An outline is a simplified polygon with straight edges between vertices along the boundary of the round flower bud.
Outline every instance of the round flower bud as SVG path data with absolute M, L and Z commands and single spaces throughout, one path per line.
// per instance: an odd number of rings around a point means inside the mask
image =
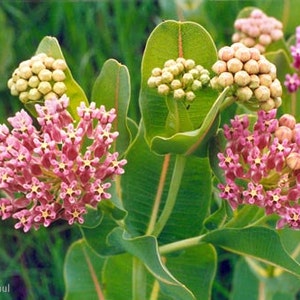
M 182 87 L 182 84 L 180 80 L 179 79 L 175 79 L 171 82 L 170 86 L 171 84 L 171 87 L 173 90 L 178 89 Z
M 41 71 L 47 68 L 45 66 L 41 61 L 37 60 L 39 61 L 34 61 L 32 64 L 32 65 L 31 69 L 34 74 L 39 74 L 40 72 Z
M 263 74 L 266 74 L 270 72 L 271 68 L 271 63 L 265 59 L 260 59 L 258 62 L 259 68 L 259 72 Z
M 66 79 L 66 75 L 65 74 L 62 70 L 58 69 L 57 69 L 53 71 L 52 74 L 52 79 L 55 81 L 64 81 Z
M 280 97 L 281 97 L 282 93 L 282 87 L 280 81 L 277 79 L 276 79 L 271 83 L 270 87 L 271 95 L 273 98 Z
M 159 68 L 157 67 L 153 69 L 151 73 L 153 77 L 154 76 L 160 76 L 162 72 L 163 71 Z
M 232 47 L 234 51 L 236 51 L 240 48 L 245 48 L 245 44 L 244 46 L 241 42 L 236 42 L 238 43 L 234 43 L 231 45 L 231 49 Z
M 249 84 L 251 79 L 250 80 L 250 75 L 245 71 L 241 70 L 243 71 L 239 71 L 234 75 L 234 79 L 235 83 L 239 85 L 240 86 L 245 86 Z
M 286 162 L 290 169 L 291 168 L 292 170 L 296 170 L 300 169 L 300 153 L 295 152 L 291 152 L 293 153 L 290 153 L 286 159 Z
M 18 92 L 21 92 L 26 91 L 26 90 L 28 86 L 28 81 L 24 79 L 21 78 L 17 80 L 15 84 L 15 86 Z
M 293 137 L 293 132 L 289 127 L 282 125 L 278 127 L 275 132 L 275 137 L 277 137 L 280 142 L 281 142 L 286 139 L 286 140 L 291 141 Z
M 159 94 L 162 95 L 168 95 L 170 91 L 170 89 L 168 85 L 166 84 L 161 84 L 157 87 L 159 88 L 157 89 Z
M 241 40 L 244 45 L 249 48 L 253 47 L 255 44 L 256 43 L 254 39 L 250 37 L 247 37 Z
M 270 98 L 271 99 L 266 100 L 268 101 L 262 102 L 260 104 L 260 109 L 264 110 L 265 111 L 269 111 L 275 108 L 275 104 L 274 100 Z
M 272 39 L 272 40 L 276 41 L 282 38 L 283 36 L 283 31 L 279 29 L 276 29 L 272 30 L 270 34 Z
M 191 59 L 187 59 L 185 62 L 184 67 L 185 65 L 186 70 L 190 70 L 194 68 L 196 64 L 195 65 L 195 61 Z
M 168 60 L 164 63 L 164 67 L 169 67 L 176 64 L 175 60 L 171 59 L 169 60 Z
M 177 76 L 181 72 L 177 64 L 175 62 L 175 64 L 169 67 L 169 71 L 175 76 Z
M 220 74 L 218 78 L 218 84 L 222 87 L 224 88 L 233 84 L 234 80 L 232 73 L 228 72 L 224 72 Z
M 18 76 L 24 79 L 29 79 L 32 75 L 32 69 L 30 67 L 26 66 L 23 66 L 25 67 L 19 68 Z
M 56 60 L 52 57 L 45 57 L 44 62 L 45 67 L 48 69 L 52 69 L 53 62 Z
M 28 92 L 24 91 L 25 92 L 21 92 L 19 95 L 19 98 L 22 103 L 26 103 L 29 99 L 28 96 Z
M 7 88 L 8 86 L 9 90 L 14 83 L 14 80 L 11 78 L 10 78 L 7 83 Z
M 39 92 L 45 95 L 46 94 L 48 94 L 52 89 L 52 88 L 51 84 L 47 81 L 42 81 L 39 83 L 38 90 Z
M 182 78 L 182 81 L 185 87 L 186 86 L 192 84 L 194 80 L 193 75 L 189 73 L 185 73 Z
M 266 49 L 263 45 L 259 44 L 257 44 L 254 46 L 260 53 L 264 53 L 266 50 Z
M 162 83 L 162 79 L 161 76 L 156 76 L 158 77 L 153 77 L 155 78 L 156 86 L 160 85 Z
M 253 94 L 253 91 L 247 86 L 243 86 L 245 87 L 239 87 L 236 92 L 236 96 L 238 99 L 239 100 L 243 102 L 245 101 L 249 101 L 251 98 Z
M 251 59 L 245 63 L 243 69 L 244 67 L 244 69 L 249 75 L 254 74 L 258 74 L 259 72 L 259 66 L 257 61 L 253 59 Z
M 38 86 L 40 82 L 39 78 L 36 76 L 32 76 L 29 78 L 28 85 L 32 88 L 34 88 Z
M 236 58 L 233 58 L 228 61 L 227 62 L 227 68 L 229 72 L 234 73 L 235 73 L 242 70 L 243 66 L 243 64 L 240 60 Z
M 150 77 L 149 78 L 147 82 L 147 85 L 151 88 L 155 88 L 157 86 L 156 83 L 156 77 L 152 76 Z
M 52 77 L 52 73 L 51 71 L 47 69 L 45 69 L 41 70 L 38 74 L 38 78 L 41 80 L 39 81 L 51 81 Z
M 254 48 L 250 48 L 249 50 L 251 54 L 251 59 L 253 59 L 257 61 L 259 60 L 261 56 L 260 51 L 256 48 L 252 47 Z
M 269 45 L 272 41 L 272 39 L 270 35 L 268 34 L 262 34 L 260 35 L 258 40 L 261 45 L 265 46 Z
M 191 88 L 193 90 L 191 91 L 196 91 L 202 88 L 202 84 L 200 80 L 194 80 L 194 81 Z
M 235 57 L 241 61 L 242 62 L 246 62 L 251 59 L 251 54 L 248 48 L 246 47 L 242 47 L 238 49 L 237 49 L 235 53 Z
M 52 67 L 54 69 L 59 69 L 64 71 L 67 67 L 67 65 L 65 61 L 66 60 L 61 59 L 57 59 L 53 62 Z
M 165 83 L 170 83 L 173 79 L 174 77 L 172 73 L 168 71 L 163 71 L 161 77 L 162 82 Z
M 15 84 L 13 84 L 10 89 L 10 92 L 12 96 L 18 96 L 19 94 L 19 93 L 16 88 Z
M 179 62 L 176 62 L 176 67 L 178 68 L 179 72 L 180 73 L 184 71 L 184 64 Z
M 270 87 L 271 83 L 272 83 L 272 79 L 270 75 L 268 74 L 261 74 L 260 76 L 259 74 L 260 84 L 260 85 L 264 85 L 265 86 Z
M 186 95 L 186 100 L 191 102 L 195 99 L 196 95 L 195 96 L 194 92 L 190 91 L 187 91 L 185 97 Z
M 251 89 L 255 89 L 259 87 L 260 85 L 260 81 L 258 76 L 253 74 L 254 75 L 250 75 L 250 81 L 249 86 Z
M 210 81 L 211 88 L 214 89 L 221 90 L 222 88 L 223 87 L 219 84 L 219 80 L 218 76 L 214 76 Z M 233 77 L 231 73 L 228 74 L 231 74 L 232 78 L 232 82 L 233 81 Z
M 276 97 L 272 100 L 274 100 L 275 108 L 277 108 L 281 106 L 282 102 L 282 98 L 280 97 Z
M 62 82 L 56 82 L 53 86 L 53 90 L 56 94 L 61 95 L 65 93 L 67 89 L 65 84 Z
M 215 73 L 219 75 L 220 74 L 223 72 L 226 72 L 227 70 L 227 65 L 225 61 L 218 60 L 212 67 L 212 71 Z
M 202 74 L 199 79 L 201 81 L 202 85 L 206 85 L 210 82 L 210 78 L 208 74 Z
M 258 101 L 263 101 L 261 102 L 267 101 L 270 97 L 270 89 L 268 87 L 264 86 L 259 86 L 258 88 L 254 90 L 255 97 L 256 97 Z
M 19 65 L 19 68 L 27 67 L 31 67 L 31 60 L 24 60 L 26 61 L 22 61 Z
M 180 88 L 181 89 L 178 89 L 174 90 L 174 95 L 173 93 L 174 99 L 179 100 L 184 99 L 185 95 L 185 94 L 184 90 Z
M 44 96 L 45 101 L 46 100 L 58 99 L 59 97 L 56 93 L 52 92 L 49 93 Z
M 279 125 L 281 126 L 285 126 L 291 129 L 293 129 L 294 128 L 296 124 L 296 120 L 295 117 L 289 114 L 286 114 L 282 115 L 279 119 Z
M 29 90 L 28 95 L 28 100 L 36 101 L 40 99 L 42 96 L 40 92 L 39 92 L 37 88 L 33 88 Z
M 199 77 L 199 73 L 201 73 L 195 68 L 193 69 L 191 69 L 188 73 L 192 74 L 194 79 L 197 79 Z
M 234 56 L 234 51 L 231 47 L 227 46 L 224 47 L 223 47 L 218 51 L 218 55 L 219 59 L 224 61 L 226 62 L 233 58 Z
M 208 70 L 204 69 L 204 67 L 200 65 L 196 65 L 196 67 L 195 67 L 199 72 L 200 74 L 204 74 L 201 72 L 206 72 L 204 71 L 210 72 Z
M 12 75 L 12 78 L 15 83 L 20 77 L 20 71 L 18 67 L 17 69 L 15 69 Z M 31 71 L 31 69 L 29 68 L 30 73 Z M 27 79 L 26 77 L 25 79 Z

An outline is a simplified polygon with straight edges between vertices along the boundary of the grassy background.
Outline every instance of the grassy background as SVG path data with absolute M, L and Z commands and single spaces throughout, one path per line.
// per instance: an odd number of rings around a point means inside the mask
M 192 20 L 200 23 L 211 33 L 218 47 L 230 43 L 230 37 L 233 31 L 233 23 L 238 12 L 245 6 L 259 6 L 268 13 L 284 21 L 287 35 L 293 33 L 295 25 L 292 18 L 288 18 L 286 10 L 282 5 L 283 1 L 277 0 L 277 9 L 273 1 L 214 1 L 210 0 L 188 1 L 176 1 L 182 4 L 176 6 L 172 0 L 153 1 L 155 0 L 75 1 L 20 1 L 0 0 L 0 123 L 5 122 L 6 118 L 22 107 L 17 99 L 11 96 L 5 84 L 13 71 L 21 61 L 31 57 L 43 37 L 47 35 L 55 36 L 59 41 L 66 59 L 75 79 L 83 88 L 89 97 L 92 85 L 105 61 L 110 58 L 114 58 L 127 66 L 131 75 L 132 93 L 132 102 L 130 108 L 130 117 L 139 121 L 138 99 L 140 76 L 140 64 L 147 37 L 157 24 L 164 19 L 177 19 Z M 71 228 L 63 223 L 58 223 L 47 229 L 41 228 L 38 232 L 32 231 L 26 234 L 13 229 L 13 221 L 0 221 L 0 238 L 2 242 L 0 249 L 0 287 L 10 283 L 10 294 L 0 294 L 0 299 L 62 299 L 64 293 L 63 270 L 63 260 L 68 247 L 72 242 L 81 236 L 77 227 Z M 213 292 L 213 300 L 228 299 L 231 286 L 232 272 L 237 256 L 220 251 L 219 268 Z

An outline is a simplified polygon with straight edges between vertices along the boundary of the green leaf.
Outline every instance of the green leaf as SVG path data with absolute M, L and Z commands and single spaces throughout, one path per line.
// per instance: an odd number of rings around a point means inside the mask
M 177 256 L 166 256 L 166 265 L 170 271 L 178 280 L 184 284 L 192 291 L 196 298 L 196 299 L 207 300 L 211 299 L 211 291 L 214 278 L 217 266 L 216 262 L 217 262 L 216 252 L 213 246 L 209 244 L 205 244 L 197 246 L 186 249 L 183 253 Z
M 199 133 L 194 131 L 200 127 L 215 101 L 218 95 L 217 92 L 208 88 L 201 89 L 196 95 L 195 99 L 188 109 L 183 103 L 176 101 L 170 97 L 160 96 L 156 90 L 148 87 L 147 82 L 153 68 L 158 67 L 163 67 L 165 61 L 182 57 L 188 59 L 192 59 L 198 64 L 209 70 L 213 64 L 217 59 L 217 53 L 213 41 L 207 31 L 201 25 L 191 22 L 187 22 L 165 21 L 156 27 L 148 39 L 142 62 L 142 80 L 140 98 L 141 111 L 145 125 L 146 138 L 151 148 L 155 151 L 162 154 L 167 153 L 185 153 L 195 140 L 203 139 L 204 132 Z M 190 137 L 193 142 L 189 142 Z M 214 118 L 209 121 L 213 122 Z
M 278 233 L 274 230 L 263 227 L 247 227 L 249 228 L 237 229 L 230 229 L 228 228 L 216 230 L 209 233 L 203 237 L 202 241 L 210 243 L 214 245 L 219 246 L 229 251 L 243 255 L 250 256 L 267 263 L 281 268 L 297 276 L 300 276 L 300 264 L 290 257 L 283 246 Z
M 88 106 L 88 101 L 84 92 L 77 82 L 74 79 L 69 68 L 65 69 L 66 78 L 64 82 L 67 87 L 66 95 L 70 98 L 70 103 L 68 109 L 73 118 L 76 120 L 79 118 L 77 114 L 77 108 L 80 104 L 80 102 L 85 102 Z M 56 38 L 47 36 L 42 39 L 36 51 L 36 54 L 40 53 L 44 53 L 56 59 L 65 59 L 62 52 L 59 44 Z M 34 104 L 36 103 L 31 102 L 27 102 L 26 106 L 33 114 L 34 110 Z
M 131 140 L 131 136 L 127 121 L 128 123 L 127 116 L 130 99 L 130 79 L 128 70 L 126 66 L 121 64 L 114 59 L 110 59 L 105 62 L 101 71 L 94 84 L 92 92 L 91 100 L 95 102 L 98 106 L 103 105 L 108 109 L 116 108 L 117 117 L 113 123 L 113 129 L 119 132 L 119 136 L 116 142 L 114 151 L 118 151 L 120 153 L 124 153 L 128 146 Z
M 117 228 L 109 237 L 111 244 L 122 245 L 127 252 L 130 253 L 138 258 L 143 262 L 150 273 L 159 281 L 160 285 L 161 291 L 172 298 L 179 300 L 194 300 L 196 299 L 190 291 L 171 274 L 162 262 L 159 254 L 158 249 L 157 240 L 152 236 L 144 236 L 133 238 L 128 237 L 120 228 Z
M 158 218 L 165 204 L 171 180 L 174 164 L 174 157 L 169 155 L 161 156 L 151 152 L 144 138 L 144 134 L 141 127 L 137 138 L 128 151 L 126 158 L 128 162 L 126 166 L 126 172 L 122 176 L 121 180 L 122 194 L 122 202 L 128 214 L 125 220 L 126 228 L 132 235 L 143 235 L 147 232 L 151 217 L 154 213 L 154 204 L 159 206 L 157 216 Z M 163 231 L 160 236 L 160 242 L 164 243 L 198 235 L 202 227 L 203 221 L 207 214 L 211 196 L 211 172 L 207 158 L 201 158 L 189 155 L 186 159 L 186 163 L 183 175 L 183 179 L 179 188 L 174 209 Z
M 91 300 L 95 299 L 103 299 L 103 285 L 101 282 L 101 271 L 103 267 L 105 260 L 99 256 L 94 253 L 87 245 L 85 241 L 81 239 L 72 244 L 69 249 L 67 253 L 64 268 L 64 273 L 65 283 L 66 287 L 65 300 L 76 300 L 87 299 Z

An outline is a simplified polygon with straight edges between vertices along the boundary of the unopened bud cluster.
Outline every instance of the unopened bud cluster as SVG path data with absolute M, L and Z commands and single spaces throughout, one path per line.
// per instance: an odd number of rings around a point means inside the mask
M 54 98 L 59 98 L 66 92 L 67 88 L 64 82 L 66 78 L 65 71 L 67 67 L 65 60 L 61 59 L 55 59 L 52 57 L 48 56 L 43 52 L 32 57 L 28 60 L 21 62 L 18 67 L 14 71 L 11 78 L 8 81 L 8 86 L 12 95 L 18 96 L 21 102 L 26 103 L 32 101 L 44 100 Z
M 267 60 L 264 56 L 260 54 L 259 50 L 253 47 L 249 48 L 241 43 L 235 43 L 230 46 L 225 46 L 218 51 L 218 56 L 219 60 L 212 66 L 212 70 L 217 74 L 211 81 L 212 87 L 221 90 L 229 86 L 231 87 L 231 94 L 235 99 L 236 101 L 243 102 L 250 108 L 255 110 L 262 109 L 266 111 L 279 107 L 281 104 L 282 87 L 280 82 L 277 78 L 276 70 L 276 66 Z
M 195 92 L 210 83 L 209 71 L 200 65 L 196 65 L 195 61 L 191 59 L 178 58 L 175 60 L 171 59 L 166 61 L 163 68 L 156 67 L 152 70 L 151 75 L 148 80 L 148 86 L 152 88 L 157 88 L 158 94 L 167 96 L 172 94 L 175 100 L 180 100 L 192 102 L 196 97 Z
M 236 30 L 232 37 L 232 42 L 240 42 L 249 47 L 256 47 L 262 53 L 266 52 L 266 47 L 271 44 L 271 43 L 280 39 L 283 37 L 282 23 L 274 17 L 269 17 L 259 9 L 253 9 L 248 18 L 240 18 L 235 21 L 234 26 Z

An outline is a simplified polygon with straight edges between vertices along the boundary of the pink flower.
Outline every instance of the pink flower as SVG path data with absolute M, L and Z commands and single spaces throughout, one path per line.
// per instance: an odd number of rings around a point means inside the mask
M 231 126 L 224 125 L 224 135 L 227 140 L 227 144 L 224 153 L 218 153 L 219 166 L 224 172 L 225 178 L 225 182 L 218 185 L 220 192 L 220 197 L 228 201 L 229 205 L 234 209 L 241 205 L 254 205 L 263 208 L 267 214 L 277 214 L 280 219 L 277 225 L 280 228 L 286 225 L 296 229 L 300 229 L 300 166 L 298 163 L 298 158 L 300 154 L 299 132 L 297 129 L 300 125 L 293 122 L 286 122 L 287 119 L 294 120 L 293 116 L 287 115 L 282 116 L 278 121 L 276 118 L 276 109 L 268 112 L 258 110 L 256 122 L 250 128 L 250 123 L 247 117 L 235 117 L 231 122 Z M 283 129 L 290 134 L 282 135 Z
M 300 85 L 300 80 L 297 74 L 295 73 L 291 75 L 287 73 L 284 84 L 288 90 L 288 92 L 292 93 L 297 91 Z
M 40 128 L 36 128 L 33 121 L 26 111 L 22 110 L 8 120 L 12 127 L 11 131 L 6 125 L 0 125 L 0 187 L 5 197 L 0 198 L 0 216 L 4 219 L 11 217 L 18 220 L 14 228 L 23 228 L 25 233 L 33 227 L 37 229 L 42 225 L 46 227 L 58 219 L 65 219 L 70 225 L 76 222 L 83 224 L 86 204 L 95 208 L 101 200 L 110 198 L 111 196 L 108 190 L 114 177 L 124 173 L 125 159 L 119 159 L 119 154 L 110 150 L 119 133 L 112 131 L 112 123 L 116 117 L 115 110 L 106 111 L 104 106 L 97 108 L 94 102 L 88 107 L 82 102 L 77 110 L 80 120 L 76 123 L 67 110 L 69 99 L 63 95 L 60 99 L 46 100 L 43 105 L 36 104 L 37 118 Z

